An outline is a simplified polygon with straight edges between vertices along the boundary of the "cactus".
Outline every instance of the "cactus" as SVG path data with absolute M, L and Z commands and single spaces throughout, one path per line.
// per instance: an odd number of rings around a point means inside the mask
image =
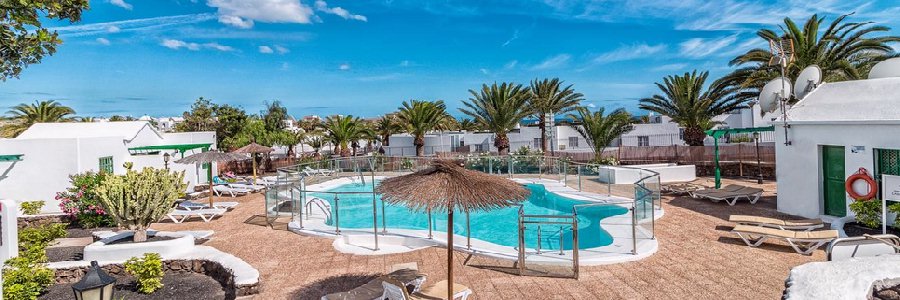
M 163 169 L 145 168 L 138 172 L 128 168 L 125 175 L 115 175 L 107 176 L 97 188 L 96 193 L 99 197 L 102 205 L 106 211 L 120 227 L 134 231 L 134 242 L 144 242 L 147 238 L 147 229 L 150 224 L 158 220 L 170 211 L 176 201 L 186 188 L 184 181 L 184 172 L 171 172 Z

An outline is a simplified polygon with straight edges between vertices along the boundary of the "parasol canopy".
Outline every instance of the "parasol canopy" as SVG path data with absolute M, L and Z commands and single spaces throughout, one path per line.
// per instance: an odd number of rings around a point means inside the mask
M 176 163 L 183 164 L 201 164 L 217 162 L 225 162 L 248 159 L 245 155 L 241 154 L 221 152 L 216 150 L 204 152 L 194 154 L 175 161 Z M 209 185 L 209 206 L 213 207 L 213 183 L 212 168 L 211 165 L 208 171 Z
M 462 161 L 450 160 L 435 160 L 427 167 L 411 174 L 391 178 L 383 180 L 377 188 L 377 192 L 382 194 L 382 200 L 388 203 L 404 205 L 415 211 L 421 211 L 430 212 L 434 211 L 448 213 L 448 221 L 447 246 L 448 252 L 448 299 L 453 299 L 453 217 L 454 211 L 469 212 L 475 210 L 488 210 L 511 206 L 526 199 L 530 195 L 530 191 L 521 185 L 505 178 L 476 171 L 464 169 Z
M 253 177 L 253 184 L 256 184 L 257 175 L 257 171 L 255 153 L 269 153 L 275 150 L 273 148 L 257 144 L 257 143 L 253 142 L 234 151 L 231 153 L 242 153 L 251 154 L 252 167 Z

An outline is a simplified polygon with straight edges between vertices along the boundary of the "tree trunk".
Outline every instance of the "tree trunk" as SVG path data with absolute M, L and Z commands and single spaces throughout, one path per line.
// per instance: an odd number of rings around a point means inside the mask
M 134 230 L 133 241 L 136 243 L 142 242 L 146 242 L 148 237 L 147 236 L 147 230 L 148 229 L 145 228 L 141 229 L 136 229 Z
M 539 117 L 539 125 L 541 133 L 541 149 L 545 156 L 550 154 L 549 153 L 548 149 L 549 149 L 546 128 L 545 129 L 546 124 L 545 120 L 542 116 L 540 119 Z
M 510 145 L 508 136 L 504 133 L 502 134 L 496 134 L 494 145 L 498 148 L 498 154 L 502 156 L 508 154 Z
M 350 151 L 349 146 L 345 144 L 341 144 L 340 146 L 339 144 L 339 152 L 341 157 L 349 157 L 350 155 Z
M 706 133 L 701 129 L 697 127 L 688 127 L 684 129 L 684 141 L 690 146 L 703 146 L 705 137 L 706 137 Z
M 414 140 L 414 144 L 416 149 L 416 157 L 420 157 L 424 156 L 424 146 L 425 142 L 423 136 L 415 136 Z
M 385 147 L 389 146 L 389 141 L 390 135 L 382 135 L 382 146 L 386 146 Z

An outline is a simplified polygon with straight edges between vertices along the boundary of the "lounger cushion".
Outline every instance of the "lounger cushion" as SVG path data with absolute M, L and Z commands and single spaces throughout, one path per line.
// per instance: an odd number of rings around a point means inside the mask
M 838 231 L 834 230 L 806 231 L 795 231 L 764 227 L 747 225 L 737 225 L 732 231 L 739 232 L 760 235 L 772 236 L 772 237 L 796 239 L 812 239 L 816 240 L 827 239 L 833 239 L 839 237 Z
M 789 220 L 783 220 L 771 218 L 757 216 L 741 215 L 733 215 L 729 216 L 729 222 L 740 223 L 752 223 L 767 224 L 779 226 L 803 226 L 818 225 L 823 224 L 822 220 L 818 219 Z
M 445 299 L 448 294 L 447 288 L 448 284 L 447 280 L 443 280 L 433 284 L 426 288 L 412 295 L 415 296 L 422 297 L 426 299 Z M 460 284 L 454 283 L 453 286 L 453 294 L 455 295 L 467 290 L 470 288 Z

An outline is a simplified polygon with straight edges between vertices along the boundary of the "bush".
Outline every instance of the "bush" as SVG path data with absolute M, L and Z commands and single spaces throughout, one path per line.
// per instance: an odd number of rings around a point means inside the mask
M 49 287 L 54 282 L 54 272 L 46 267 L 47 258 L 46 253 L 46 247 L 52 240 L 66 236 L 65 224 L 49 224 L 38 227 L 31 227 L 22 229 L 19 234 L 19 256 L 8 260 L 4 263 L 3 274 L 3 299 L 30 300 L 35 299 Z
M 849 205 L 850 210 L 854 212 L 856 220 L 858 223 L 871 228 L 878 228 L 881 224 L 881 201 L 877 199 L 873 199 L 871 200 L 859 200 L 855 201 Z
M 59 205 L 61 210 L 72 218 L 75 223 L 84 228 L 91 228 L 111 226 L 115 224 L 112 219 L 101 206 L 99 198 L 96 193 L 96 189 L 100 184 L 108 175 L 104 173 L 89 172 L 71 175 L 70 180 L 72 186 L 63 192 L 57 193 L 56 199 L 60 201 Z
M 45 201 L 41 201 L 40 200 L 36 201 L 29 201 L 21 203 L 20 207 L 23 214 L 28 215 L 36 215 L 40 213 L 42 208 L 45 204 Z
M 619 164 L 615 157 L 604 157 L 595 158 L 595 159 L 590 162 L 594 164 L 595 164 L 611 166 L 614 166 Z
M 162 280 L 164 273 L 162 267 L 162 261 L 160 255 L 156 253 L 145 253 L 143 258 L 132 257 L 124 263 L 126 272 L 135 277 L 138 283 L 138 288 L 141 293 L 149 294 L 163 287 Z

